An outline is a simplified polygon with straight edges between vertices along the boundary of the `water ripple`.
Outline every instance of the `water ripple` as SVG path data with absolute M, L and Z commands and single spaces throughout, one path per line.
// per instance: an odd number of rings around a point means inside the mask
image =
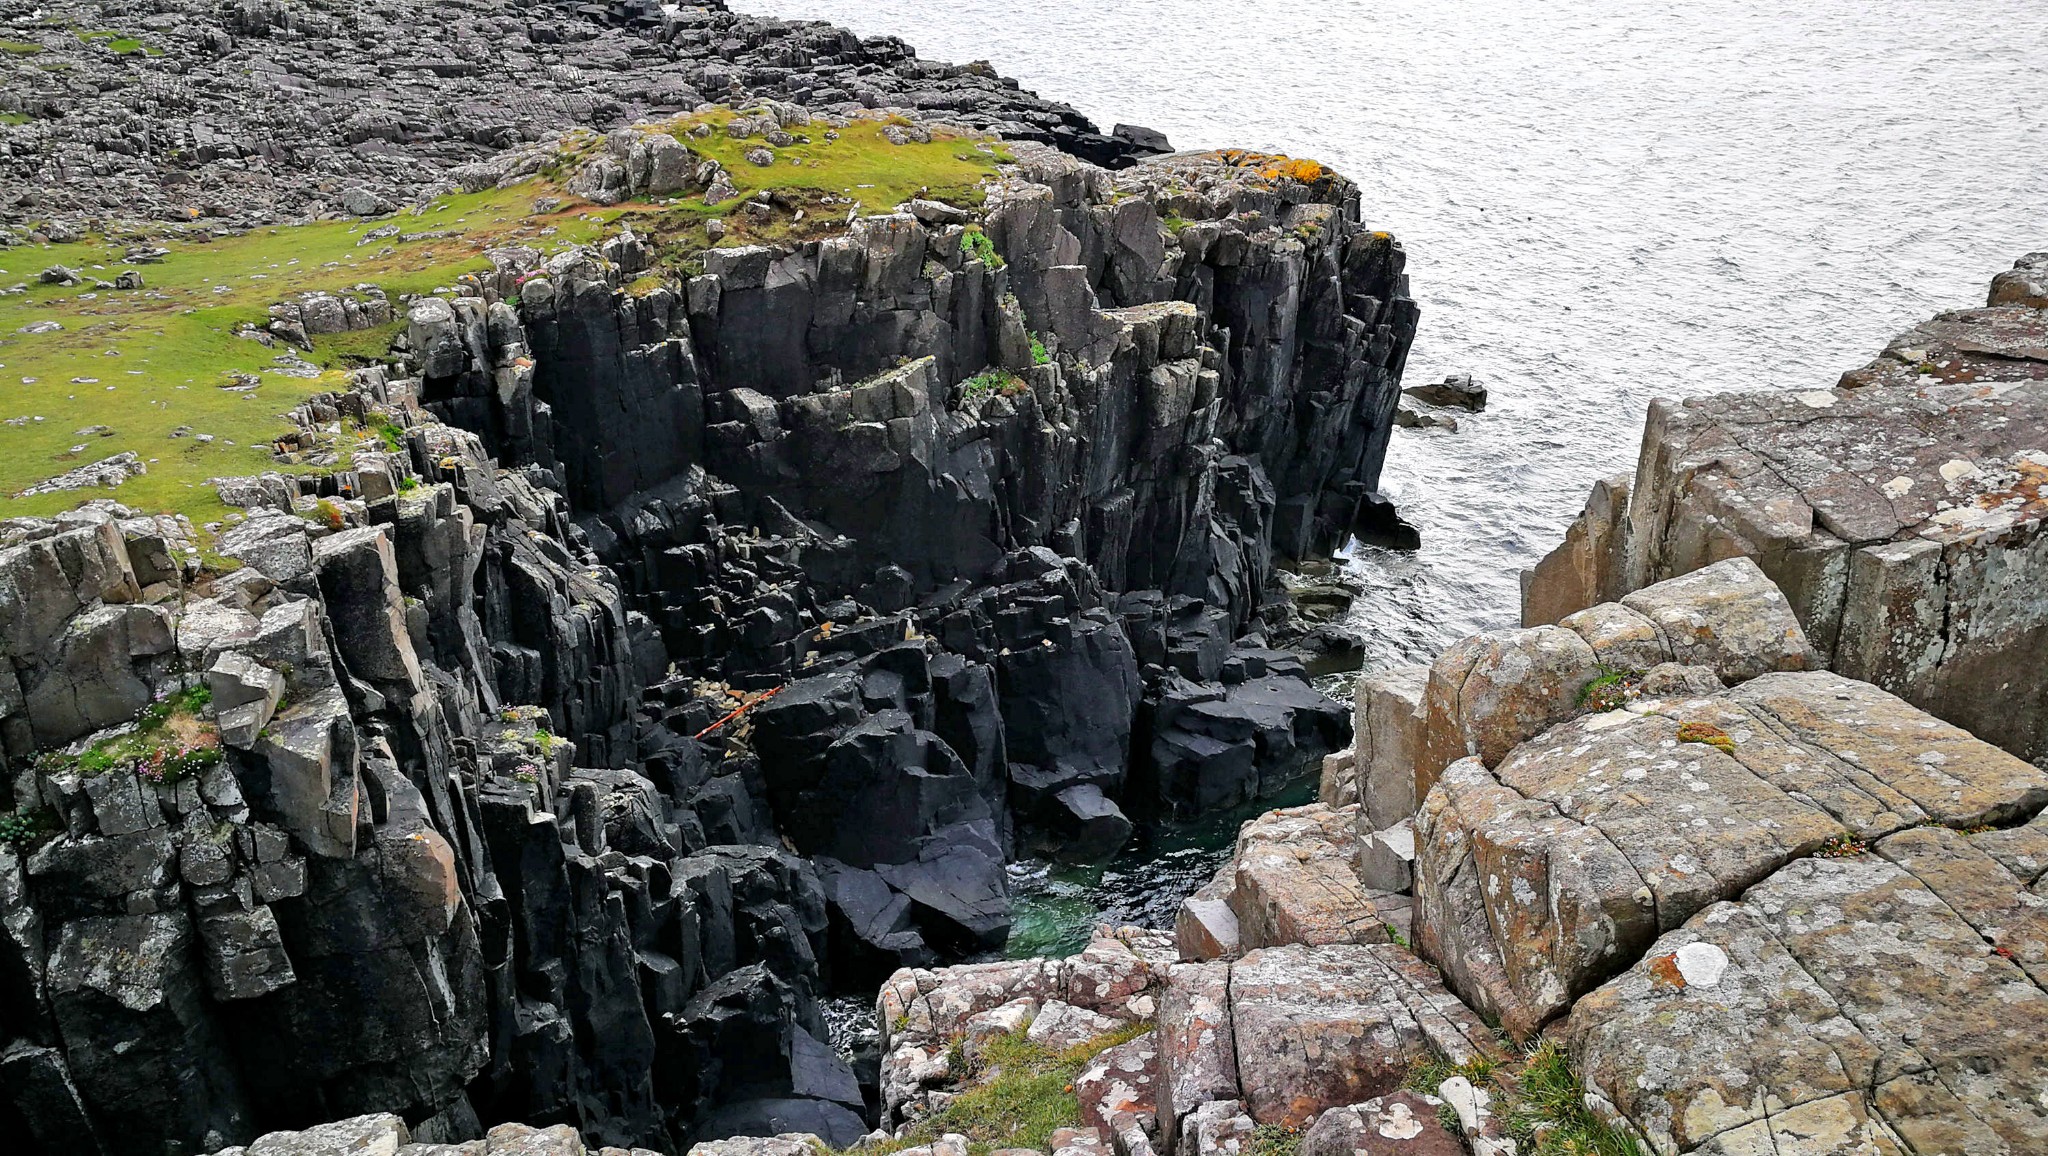
M 1424 324 L 1408 368 L 1411 382 L 1472 371 L 1491 387 L 1494 407 L 1455 434 L 1397 432 L 1385 482 L 1426 535 L 1415 559 L 1361 551 L 1353 568 L 1375 593 L 1357 611 L 1375 663 L 1415 658 L 1471 630 L 1513 623 L 1520 570 L 1556 541 L 1596 477 L 1631 467 L 1644 408 L 1654 395 L 1826 385 L 1928 313 L 1979 303 L 1990 273 L 2048 239 L 2048 5 L 2035 0 L 1588 0 L 1566 5 L 1504 0 L 1366 3 L 1361 0 L 948 0 L 736 0 L 748 12 L 830 19 L 864 34 L 900 34 L 933 59 L 988 59 L 1032 89 L 1074 104 L 1099 121 L 1151 124 L 1183 147 L 1248 146 L 1322 158 L 1360 181 L 1368 219 L 1404 238 Z

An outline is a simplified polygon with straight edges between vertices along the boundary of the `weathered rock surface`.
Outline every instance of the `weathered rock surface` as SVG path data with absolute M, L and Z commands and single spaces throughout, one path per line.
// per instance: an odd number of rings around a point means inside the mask
M 42 9 L 49 22 L 22 21 L 8 30 L 38 50 L 10 52 L 0 64 L 10 111 L 26 115 L 0 157 L 0 180 L 21 191 L 36 216 L 67 220 L 111 214 L 183 220 L 188 209 L 244 226 L 315 214 L 375 216 L 437 182 L 469 184 L 497 151 L 577 126 L 608 130 L 644 117 L 688 112 L 707 100 L 755 108 L 771 102 L 788 114 L 880 108 L 942 116 L 948 121 L 1060 146 L 1109 166 L 1170 150 L 1156 133 L 1105 134 L 1071 108 L 1023 91 L 984 63 L 957 66 L 924 60 L 895 36 L 865 38 L 825 23 L 744 16 L 716 3 L 665 8 L 644 2 L 596 6 L 549 3 L 532 10 L 490 3 L 430 4 L 411 0 L 371 13 L 342 14 L 267 5 L 228 9 L 182 0 L 140 13 L 80 1 Z M 140 46 L 119 52 L 102 38 L 55 34 L 73 28 L 114 29 Z M 100 93 L 143 92 L 151 110 L 146 123 L 125 103 Z M 651 164 L 644 186 L 658 193 L 673 189 L 669 170 Z
M 1845 858 L 1800 859 L 1731 901 L 1714 904 L 1655 942 L 1638 965 L 1577 1003 L 1566 1028 L 1589 1088 L 1613 1104 L 1660 1151 L 1821 1153 L 2038 1150 L 2048 1143 L 2048 1118 L 2034 1098 L 2048 1068 L 2038 1024 L 2048 1018 L 2048 997 L 2041 988 L 2042 900 L 1977 844 L 1981 837 L 1933 826 L 1899 833 Z
M 1715 902 L 1733 898 L 1781 867 L 1837 841 L 1875 839 L 1921 823 L 1968 827 L 2025 819 L 2048 803 L 2048 775 L 1870 686 L 1827 673 L 1771 674 L 1708 698 L 1637 701 L 1627 710 L 1587 715 L 1523 744 L 1491 771 L 1473 758 L 1447 768 L 1417 818 L 1416 944 L 1460 993 L 1519 1038 L 1527 1038 L 1605 978 L 1638 959 L 1651 941 Z M 1683 739 L 1703 727 L 1727 746 Z
M 1355 1104 L 1396 1092 L 1416 1063 L 1434 1058 L 1460 1065 L 1477 1057 L 1504 1055 L 1489 1029 L 1442 986 L 1434 970 L 1400 946 L 1341 944 L 1317 947 L 1294 945 L 1256 950 L 1236 961 L 1180 964 L 1169 971 L 1160 1004 L 1161 1125 L 1171 1137 L 1185 1137 L 1209 1104 L 1234 1100 L 1257 1123 L 1303 1127 L 1327 1109 Z
M 1404 1091 L 1323 1112 L 1302 1136 L 1301 1149 L 1304 1156 L 1396 1156 L 1411 1153 L 1421 1156 L 1459 1156 L 1466 1151 L 1464 1145 L 1438 1121 L 1436 1099 Z
M 960 1073 L 951 1071 L 945 1057 L 956 1038 L 1026 1029 L 1033 1039 L 1055 1049 L 1085 1042 L 1123 1026 L 1160 1017 L 1159 1000 L 1176 957 L 1170 935 L 1133 928 L 1101 929 L 1083 953 L 1063 960 L 1037 959 L 898 971 L 882 987 L 875 1006 L 882 1034 L 881 1088 L 884 1126 L 892 1127 L 925 1114 L 943 1102 Z M 1152 1113 L 1154 1047 L 1148 1035 L 1101 1056 L 1085 1102 L 1108 1123 L 1106 1134 L 1115 1135 L 1119 1112 Z
M 1835 388 L 1795 393 L 1741 394 L 1652 403 L 1635 476 L 1602 482 L 1562 546 L 1524 578 L 1524 622 L 1533 626 L 1733 556 L 1751 556 L 1785 593 L 1829 669 L 1876 684 L 2027 759 L 2048 755 L 2048 669 L 2035 659 L 2048 647 L 2048 603 L 2040 595 L 2047 556 L 2040 485 L 2048 469 L 2048 309 L 2031 290 L 2042 262 L 2037 253 L 1995 281 L 1989 307 L 1943 314 L 1896 338 L 1877 361 L 1846 374 Z
M 1411 913 L 1404 875 L 1399 887 L 1374 887 L 1366 879 L 1366 864 L 1375 861 L 1360 845 L 1360 805 L 1332 807 L 1319 803 L 1269 812 L 1243 825 L 1232 853 L 1211 882 L 1183 900 L 1176 917 L 1176 945 L 1185 960 L 1232 959 L 1248 950 L 1294 944 L 1382 943 L 1406 939 Z

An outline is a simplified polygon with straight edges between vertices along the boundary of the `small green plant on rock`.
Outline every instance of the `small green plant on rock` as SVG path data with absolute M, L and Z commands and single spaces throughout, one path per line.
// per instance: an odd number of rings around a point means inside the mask
M 1050 363 L 1052 358 L 1042 338 L 1034 332 L 1031 336 L 1031 351 L 1034 365 L 1045 365 Z
M 1006 267 L 1006 261 L 997 251 L 991 238 L 978 226 L 969 226 L 963 235 L 962 244 L 970 256 L 980 261 L 991 271 Z
M 43 836 L 54 831 L 54 824 L 47 812 L 25 811 L 15 811 L 0 814 L 0 845 L 21 848 L 27 846 Z
M 134 729 L 95 743 L 75 757 L 59 755 L 45 756 L 45 770 L 55 770 L 67 762 L 85 775 L 101 775 L 125 769 L 154 784 L 169 784 L 200 773 L 220 763 L 223 755 L 216 726 L 199 717 L 211 702 L 211 693 L 202 685 L 161 697 L 139 712 Z
M 1869 851 L 1868 844 L 1847 833 L 1836 836 L 1825 843 L 1814 853 L 1818 858 L 1842 858 Z
M 1581 708 L 1597 712 L 1603 712 L 1621 709 L 1631 700 L 1634 688 L 1640 683 L 1642 676 L 1640 671 L 1601 665 L 1597 676 L 1580 690 L 1577 703 Z
M 1029 386 L 1016 375 L 1001 369 L 992 369 L 962 382 L 960 386 L 960 399 L 962 404 L 984 400 L 999 394 L 1003 396 L 1016 396 L 1029 391 Z

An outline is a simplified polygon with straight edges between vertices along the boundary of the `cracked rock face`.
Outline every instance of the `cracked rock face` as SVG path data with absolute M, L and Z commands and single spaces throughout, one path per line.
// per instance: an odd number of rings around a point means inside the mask
M 1832 670 L 1876 684 L 2025 758 L 2048 755 L 2048 670 L 2033 660 L 2048 639 L 2043 481 L 2048 479 L 2048 304 L 2031 291 L 2047 258 L 2034 253 L 1995 281 L 1988 307 L 1942 314 L 1896 338 L 1877 361 L 1845 374 L 1836 388 L 1653 402 L 1636 473 L 1602 482 L 1564 544 L 1525 577 L 1524 620 L 1532 626 L 1735 555 L 1752 556 L 1789 599 L 1817 651 Z
M 1933 826 L 1901 832 L 1845 858 L 1800 860 L 1774 873 L 1734 901 L 1713 904 L 1650 946 L 1641 963 L 1578 1002 L 1565 1029 L 1589 1088 L 1623 1111 L 1658 1151 L 1730 1153 L 1771 1150 L 1805 1156 L 1839 1152 L 2034 1151 L 2048 1144 L 2048 1121 L 2035 1097 L 2048 1078 L 2048 1051 L 2036 1027 L 2048 1014 L 2043 986 L 2044 901 L 2029 890 L 2028 872 L 2015 873 L 1990 852 L 2008 833 L 1973 835 Z
M 1447 768 L 1417 818 L 1416 944 L 1475 1007 L 1498 1017 L 1511 1034 L 1526 1039 L 1604 979 L 1638 959 L 1653 938 L 1832 843 L 1879 838 L 1922 823 L 1966 828 L 2027 818 L 2048 803 L 2048 775 L 1870 686 L 1827 673 L 1772 674 L 1710 697 L 1638 701 L 1630 709 L 1581 717 L 1522 745 L 1492 771 L 1472 758 Z M 1703 722 L 1725 736 L 1727 749 L 1678 737 Z
M 1236 1101 L 1256 1123 L 1303 1127 L 1329 1109 L 1362 1103 L 1397 1091 L 1415 1063 L 1434 1056 L 1456 1064 L 1505 1054 L 1489 1029 L 1443 986 L 1435 971 L 1403 947 L 1390 944 L 1309 946 L 1294 944 L 1254 951 L 1234 962 L 1188 963 L 1171 968 L 1160 1003 L 1161 1127 L 1183 1143 L 1201 1133 L 1205 1116 L 1217 1103 Z

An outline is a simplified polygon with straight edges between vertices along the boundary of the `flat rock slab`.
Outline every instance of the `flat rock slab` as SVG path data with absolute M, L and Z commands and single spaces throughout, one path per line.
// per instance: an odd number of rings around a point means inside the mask
M 1319 803 L 1269 812 L 1247 824 L 1240 833 L 1234 856 L 1234 885 L 1227 900 L 1236 920 L 1239 943 L 1245 950 L 1291 944 L 1383 943 L 1390 941 L 1389 926 L 1406 927 L 1409 903 L 1405 896 L 1365 888 L 1358 877 L 1358 803 L 1336 808 Z
M 1498 1046 L 1478 1019 L 1444 991 L 1434 972 L 1404 949 L 1393 945 L 1333 945 L 1320 947 L 1291 946 L 1254 951 L 1230 966 L 1228 1003 L 1242 1101 L 1257 1122 L 1300 1128 L 1331 1107 L 1354 1104 L 1396 1092 L 1416 1062 L 1440 1056 L 1461 1062 L 1479 1054 L 1497 1054 Z
M 2044 902 L 1978 842 L 1995 837 L 1922 827 L 1882 840 L 1872 851 L 1792 863 L 1734 901 L 1713 905 L 1658 941 L 1631 970 L 1577 1003 L 1566 1036 L 1589 1089 L 1610 1101 L 1661 1151 L 1827 1156 L 1850 1152 L 2047 1152 L 2048 994 L 2041 986 Z
M 1406 1091 L 1327 1111 L 1310 1126 L 1302 1138 L 1301 1156 L 1465 1156 L 1464 1143 L 1440 1123 L 1436 1112 L 1441 1101 Z
M 1651 941 L 1716 902 L 1733 899 L 1780 868 L 1838 842 L 1875 839 L 1925 823 L 1970 827 L 2026 819 L 2048 804 L 2048 774 L 1866 684 L 1823 672 L 1767 675 L 1713 696 L 1635 702 L 1629 710 L 1582 716 L 1514 749 L 1493 772 L 1471 758 L 1448 767 L 1417 819 L 1416 946 L 1473 1006 L 1498 1018 L 1511 1035 L 1526 1039 L 1591 989 L 1639 959 Z

